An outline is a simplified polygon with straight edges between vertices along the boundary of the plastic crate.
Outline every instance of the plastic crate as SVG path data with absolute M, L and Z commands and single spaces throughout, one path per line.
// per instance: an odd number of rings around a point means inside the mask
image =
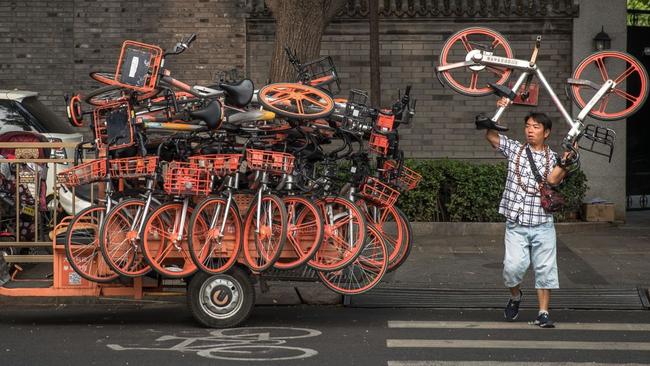
M 400 192 L 376 178 L 372 177 L 368 177 L 360 190 L 360 195 L 380 206 L 393 206 L 396 202 L 400 194 Z
M 148 92 L 153 90 L 156 86 L 161 65 L 163 53 L 162 49 L 157 46 L 128 40 L 123 43 L 115 74 L 115 80 L 117 85 L 134 90 L 142 92 Z
M 283 173 L 291 174 L 293 170 L 295 158 L 293 155 L 286 153 L 262 150 L 254 149 L 246 149 L 246 159 L 247 165 L 250 169 L 282 174 Z
M 199 167 L 208 169 L 213 175 L 220 176 L 224 176 L 235 172 L 239 169 L 243 154 L 209 154 L 207 155 L 203 155 L 193 156 L 189 158 L 189 161 Z
M 172 162 L 168 164 L 163 176 L 164 183 L 163 187 L 165 192 L 172 195 L 206 195 L 210 193 L 211 189 L 211 176 L 209 170 L 204 168 L 199 167 L 192 163 L 184 162 Z
M 381 113 L 380 112 L 376 123 L 376 128 L 377 128 L 382 131 L 392 131 L 394 127 L 395 117 L 395 116 L 391 114 L 392 115 Z
M 409 168 L 403 165 L 402 164 L 401 173 L 389 181 L 403 191 L 408 191 L 413 189 L 417 187 L 422 178 L 420 174 Z M 384 164 L 384 169 L 388 174 L 385 175 L 392 177 L 393 175 L 390 173 L 400 173 L 398 172 L 393 172 L 397 169 L 396 162 L 388 160 Z
M 155 174 L 158 161 L 158 156 L 150 156 L 148 157 L 137 157 L 117 159 L 111 159 L 109 162 L 111 177 L 114 178 L 132 178 L 149 177 Z
M 77 165 L 57 174 L 57 180 L 58 182 L 72 187 L 99 181 L 105 178 L 107 170 L 106 167 L 106 159 L 102 158 L 101 159 L 91 160 Z
M 370 151 L 383 156 L 387 155 L 389 150 L 390 144 L 389 138 L 382 134 L 377 133 L 373 131 L 370 135 L 369 142 L 369 147 Z

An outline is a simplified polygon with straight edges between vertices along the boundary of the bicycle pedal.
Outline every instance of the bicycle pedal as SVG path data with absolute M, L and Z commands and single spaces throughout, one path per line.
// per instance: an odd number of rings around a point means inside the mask
M 579 143 L 580 149 L 604 156 L 608 157 L 608 162 L 611 162 L 616 138 L 616 134 L 614 130 L 593 124 L 588 124 L 584 131 L 580 142 L 584 141 L 583 138 L 589 141 L 585 144 Z M 605 151 L 603 151 L 603 144 L 605 147 Z

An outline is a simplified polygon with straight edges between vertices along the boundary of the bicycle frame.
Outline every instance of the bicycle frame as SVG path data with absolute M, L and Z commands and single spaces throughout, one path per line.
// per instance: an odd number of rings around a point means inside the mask
M 437 73 L 465 67 L 503 67 L 522 71 L 520 75 L 512 88 L 516 93 L 529 76 L 533 75 L 537 77 L 570 128 L 564 142 L 571 145 L 576 142 L 582 132 L 584 127 L 582 122 L 587 115 L 602 98 L 605 94 L 613 89 L 617 85 L 614 81 L 610 79 L 596 89 L 599 89 L 596 93 L 578 114 L 577 118 L 573 118 L 562 104 L 537 64 L 533 61 L 502 57 L 493 55 L 489 52 L 481 50 L 475 50 L 468 53 L 467 61 L 438 66 L 436 69 Z M 504 106 L 497 109 L 492 119 L 496 122 L 503 114 L 508 106 Z M 536 56 L 537 46 L 533 54 L 533 60 Z M 589 86 L 596 87 L 597 85 L 588 83 Z

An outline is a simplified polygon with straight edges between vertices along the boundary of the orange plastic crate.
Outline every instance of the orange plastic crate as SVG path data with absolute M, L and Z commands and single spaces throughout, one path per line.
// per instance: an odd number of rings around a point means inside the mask
M 204 168 L 199 167 L 192 163 L 180 162 L 170 162 L 163 176 L 164 183 L 163 187 L 166 193 L 173 195 L 206 195 L 210 193 L 211 189 L 211 176 L 209 170 Z
M 285 173 L 289 174 L 293 171 L 295 158 L 293 155 L 286 153 L 269 151 L 254 149 L 246 149 L 246 160 L 248 167 L 254 170 L 258 170 L 276 173 Z
M 100 149 L 104 149 L 109 141 L 108 140 L 108 121 L 115 113 L 119 113 L 116 118 L 127 118 L 125 125 L 125 131 L 121 138 L 114 142 L 109 148 L 109 150 L 114 150 L 132 146 L 134 145 L 134 127 L 130 120 L 133 116 L 133 112 L 130 105 L 127 103 L 118 102 L 120 103 L 113 103 L 98 107 L 93 110 L 93 123 L 95 131 L 95 135 Z
M 236 172 L 239 168 L 243 155 L 241 154 L 209 154 L 207 155 L 203 155 L 193 156 L 189 158 L 190 162 L 197 165 L 199 167 L 209 169 L 213 175 L 220 176 L 224 176 Z
M 379 113 L 379 116 L 376 125 L 380 130 L 385 131 L 392 131 L 394 126 L 395 116 L 381 113 Z
M 115 178 L 136 178 L 154 176 L 158 162 L 158 156 L 150 156 L 148 157 L 137 157 L 117 159 L 111 159 L 109 163 L 111 176 Z
M 57 174 L 57 178 L 58 182 L 72 187 L 99 181 L 105 178 L 107 170 L 106 167 L 106 159 L 102 158 L 85 162 L 68 169 Z
M 157 46 L 128 40 L 123 43 L 115 74 L 115 81 L 117 85 L 134 90 L 142 92 L 148 92 L 153 90 L 156 86 L 161 65 L 163 53 L 162 49 Z
M 383 156 L 387 155 L 389 148 L 390 143 L 388 137 L 384 135 L 375 132 L 371 132 L 369 142 L 369 147 L 370 151 Z
M 392 183 L 398 186 L 402 191 L 408 191 L 413 189 L 417 187 L 422 178 L 420 174 L 409 168 L 403 165 L 401 173 Z M 387 171 L 391 171 L 397 169 L 395 162 L 389 160 L 384 163 L 384 169 Z
M 400 194 L 400 192 L 379 180 L 379 179 L 372 177 L 368 177 L 365 183 L 361 186 L 360 194 L 365 198 L 381 206 L 393 206 L 396 202 Z

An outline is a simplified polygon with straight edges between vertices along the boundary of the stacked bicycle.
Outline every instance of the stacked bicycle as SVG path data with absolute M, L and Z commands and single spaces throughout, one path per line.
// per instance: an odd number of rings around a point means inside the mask
M 171 72 L 164 68 L 165 58 L 184 52 L 195 39 L 193 34 L 167 53 L 157 46 L 128 41 L 124 42 L 115 72 L 93 72 L 90 76 L 105 86 L 68 99 L 69 120 L 76 125 L 85 125 L 88 119 L 95 140 L 80 147 L 93 149 L 97 159 L 81 162 L 58 176 L 68 186 L 98 183 L 102 199 L 70 219 L 65 236 L 66 257 L 77 273 L 88 280 L 102 283 L 154 274 L 167 278 L 220 275 L 244 267 L 254 274 L 272 269 L 287 270 L 303 267 L 311 268 L 330 290 L 349 295 L 362 293 L 377 285 L 386 272 L 398 268 L 408 256 L 412 239 L 408 218 L 395 204 L 400 193 L 415 188 L 422 177 L 405 166 L 399 143 L 398 127 L 413 118 L 415 105 L 408 88 L 390 109 L 370 108 L 367 93 L 354 89 L 347 100 L 333 99 L 332 93 L 338 91 L 338 76 L 330 57 L 303 64 L 288 50 L 289 58 L 297 73 L 297 82 L 273 83 L 255 91 L 251 80 L 205 86 L 187 84 L 171 77 Z

